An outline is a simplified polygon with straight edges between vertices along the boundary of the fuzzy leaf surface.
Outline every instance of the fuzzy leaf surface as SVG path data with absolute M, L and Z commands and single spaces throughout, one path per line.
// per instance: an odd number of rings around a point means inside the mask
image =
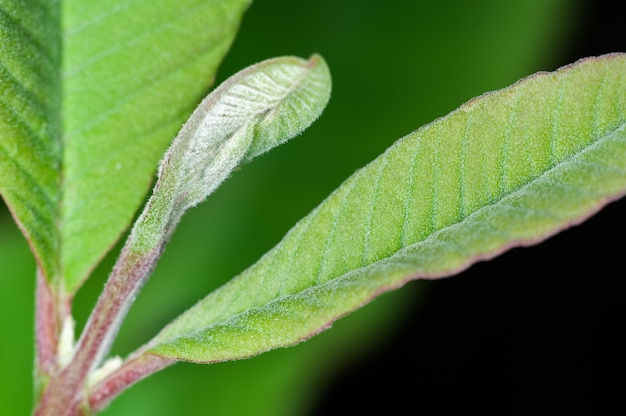
M 359 170 L 289 232 L 279 244 L 247 270 L 188 310 L 162 331 L 147 347 L 147 352 L 181 360 L 211 362 L 244 358 L 302 341 L 329 327 L 333 321 L 365 304 L 378 295 L 414 279 L 443 277 L 456 273 L 478 261 L 490 258 L 514 246 L 534 244 L 586 218 L 610 201 L 622 196 L 626 190 L 626 54 L 614 54 L 586 59 L 551 73 L 538 73 L 507 88 L 475 98 L 453 112 L 403 138 L 363 169 Z
M 1 83 L 3 91 L 0 124 L 2 143 L 0 163 L 0 190 L 28 239 L 47 279 L 61 281 L 68 293 L 73 293 L 127 227 L 149 188 L 158 161 L 182 123 L 212 83 L 217 68 L 233 40 L 241 18 L 251 0 L 223 0 L 89 1 L 68 0 L 62 3 L 50 0 L 38 2 L 2 2 L 0 8 L 2 46 Z
M 204 99 L 185 124 L 166 153 L 159 168 L 157 181 L 153 194 L 133 229 L 131 240 L 137 242 L 141 252 L 149 252 L 168 239 L 180 218 L 186 210 L 202 201 L 220 185 L 236 167 L 298 135 L 319 117 L 329 100 L 331 88 L 330 72 L 324 60 L 317 54 L 306 60 L 292 56 L 269 59 L 251 66 L 232 76 Z

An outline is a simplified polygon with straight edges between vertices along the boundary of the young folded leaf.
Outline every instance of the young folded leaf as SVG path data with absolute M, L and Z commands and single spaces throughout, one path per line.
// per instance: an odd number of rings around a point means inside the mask
M 229 283 L 216 290 L 161 331 L 146 347 L 145 353 L 173 359 L 200 362 L 214 362 L 249 357 L 274 348 L 293 345 L 329 327 L 333 321 L 368 302 L 380 294 L 418 278 L 432 278 L 452 275 L 480 260 L 490 258 L 511 247 L 537 243 L 564 228 L 581 221 L 626 192 L 626 53 L 582 60 L 552 73 L 539 73 L 502 90 L 484 95 L 398 141 L 376 160 L 353 175 L 309 215 L 297 224 L 274 249 Z
M 331 79 L 327 65 L 320 56 L 314 55 L 308 61 L 293 57 L 284 57 L 267 60 L 252 66 L 234 75 L 221 85 L 200 104 L 183 127 L 167 152 L 159 168 L 158 179 L 152 197 L 137 224 L 133 235 L 146 243 L 145 248 L 152 247 L 165 235 L 169 235 L 186 209 L 201 202 L 225 180 L 233 169 L 242 164 L 299 134 L 320 116 L 330 97 Z

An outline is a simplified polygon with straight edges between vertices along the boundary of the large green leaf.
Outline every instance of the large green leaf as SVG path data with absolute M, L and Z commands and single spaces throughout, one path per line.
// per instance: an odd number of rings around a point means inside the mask
M 510 87 L 470 101 L 457 110 L 403 138 L 373 162 L 352 176 L 314 211 L 295 226 L 279 244 L 251 268 L 198 303 L 162 331 L 149 345 L 148 352 L 183 360 L 210 362 L 248 357 L 273 348 L 291 345 L 318 333 L 340 317 L 366 303 L 379 294 L 398 287 L 411 279 L 440 277 L 453 274 L 479 260 L 489 258 L 513 246 L 535 243 L 584 218 L 626 192 L 626 54 L 617 54 L 583 60 L 553 73 L 538 73 Z
M 62 278 L 68 292 L 73 293 L 128 225 L 148 189 L 158 161 L 172 138 L 213 80 L 216 69 L 234 38 L 240 19 L 251 0 L 115 1 L 64 1 L 61 5 L 51 0 L 47 2 L 1 3 L 0 16 L 2 43 L 2 100 L 0 167 L 0 190 L 28 238 L 42 268 L 49 279 Z

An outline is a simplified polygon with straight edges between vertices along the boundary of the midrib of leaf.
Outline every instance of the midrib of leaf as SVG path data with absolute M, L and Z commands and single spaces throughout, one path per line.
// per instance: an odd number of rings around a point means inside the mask
M 55 224 L 57 216 L 59 169 L 61 161 L 60 114 L 60 101 L 61 97 L 60 74 L 61 45 L 59 29 L 60 15 L 58 1 L 3 2 L 0 6 L 0 99 L 0 191 L 18 224 L 26 236 L 42 268 L 50 275 L 58 275 L 58 264 L 53 257 L 59 245 Z
M 513 246 L 534 243 L 590 215 L 608 201 L 622 195 L 626 186 L 626 104 L 625 55 L 586 61 L 556 73 L 531 77 L 505 90 L 479 97 L 447 116 L 402 139 L 370 165 L 356 174 L 293 229 L 282 242 L 253 266 L 196 305 L 169 326 L 150 343 L 153 353 L 185 360 L 208 362 L 247 357 L 275 347 L 291 345 L 320 331 L 336 319 L 379 294 L 413 279 L 450 275 L 479 260 L 489 258 Z M 459 180 L 459 160 L 465 160 L 463 186 Z M 502 158 L 511 166 L 503 179 Z M 436 213 L 437 223 L 431 226 L 432 215 Z M 405 247 L 398 247 L 398 241 L 405 241 Z

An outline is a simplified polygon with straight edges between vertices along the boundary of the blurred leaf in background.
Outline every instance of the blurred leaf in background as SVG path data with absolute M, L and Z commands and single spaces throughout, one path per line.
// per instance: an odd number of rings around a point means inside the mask
M 333 74 L 333 96 L 323 116 L 299 138 L 241 168 L 209 200 L 185 215 L 153 276 L 127 318 L 112 353 L 126 355 L 192 304 L 257 260 L 296 223 L 355 170 L 366 164 L 399 138 L 455 108 L 476 95 L 508 85 L 538 70 L 550 70 L 579 58 L 566 55 L 582 18 L 583 3 L 565 0 L 408 2 L 375 0 L 323 0 L 300 5 L 284 0 L 256 0 L 248 10 L 237 38 L 218 74 L 218 82 L 245 66 L 273 56 L 323 54 Z M 386 294 L 356 313 L 337 322 L 332 329 L 297 347 L 270 352 L 250 360 L 206 366 L 182 363 L 142 381 L 114 401 L 102 415 L 135 415 L 139 414 L 288 415 L 326 414 L 321 392 L 334 390 L 333 407 L 342 394 L 353 410 L 361 398 L 377 396 L 389 401 L 384 385 L 401 386 L 393 380 L 399 373 L 378 373 L 380 366 L 358 374 L 361 381 L 372 389 L 358 398 L 347 396 L 342 386 L 329 383 L 345 369 L 385 348 L 385 339 L 410 328 L 414 340 L 420 340 L 420 331 L 409 315 L 421 303 L 430 304 L 425 292 L 434 284 L 412 283 L 401 290 Z M 26 244 L 4 209 L 0 214 L 0 312 L 5 330 L 0 347 L 0 371 L 3 388 L 0 392 L 3 414 L 28 414 L 31 401 L 34 264 Z M 117 246 L 76 297 L 75 313 L 81 329 L 119 250 Z M 420 390 L 408 383 L 405 391 L 418 407 Z M 411 342 L 397 359 L 408 361 L 417 344 Z M 430 339 L 437 348 L 454 356 L 455 349 Z M 467 295 L 461 290 L 455 300 Z M 422 356 L 426 362 L 434 356 Z

